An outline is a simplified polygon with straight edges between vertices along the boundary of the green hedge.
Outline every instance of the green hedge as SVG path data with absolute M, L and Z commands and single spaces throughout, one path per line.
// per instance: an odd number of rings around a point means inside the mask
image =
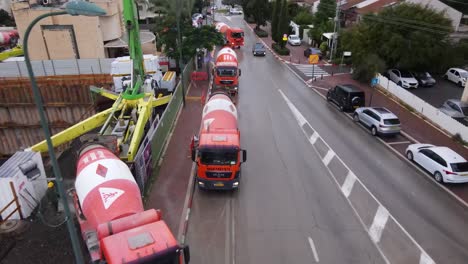
M 261 29 L 254 29 L 254 31 L 258 37 L 259 37 L 263 38 L 268 37 L 268 32 Z
M 283 56 L 288 55 L 290 54 L 290 50 L 289 49 L 285 47 L 283 49 L 278 43 L 274 43 L 273 42 L 272 47 L 278 55 L 282 55 Z

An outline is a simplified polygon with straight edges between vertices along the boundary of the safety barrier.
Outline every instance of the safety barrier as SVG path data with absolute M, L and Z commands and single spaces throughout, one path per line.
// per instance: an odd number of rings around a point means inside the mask
M 399 86 L 382 75 L 378 75 L 379 82 L 379 86 L 387 91 L 408 105 L 420 114 L 426 117 L 430 121 L 449 133 L 453 135 L 458 134 L 462 137 L 463 140 L 468 141 L 468 127 L 462 124 L 439 110 L 433 106 L 427 103 L 423 100 Z
M 208 80 L 208 73 L 206 72 L 192 72 L 191 76 L 191 80 L 194 81 L 203 81 Z
M 22 211 L 21 210 L 21 206 L 19 202 L 18 197 L 16 193 L 15 189 L 13 185 L 13 182 L 10 182 L 10 187 L 13 197 L 13 199 L 6 205 L 0 211 L 0 223 L 4 222 L 2 221 L 7 221 L 14 213 L 18 212 L 20 216 L 20 219 L 23 219 Z M 1 217 L 2 213 L 6 211 L 12 204 L 16 205 L 16 208 L 12 211 L 4 218 Z

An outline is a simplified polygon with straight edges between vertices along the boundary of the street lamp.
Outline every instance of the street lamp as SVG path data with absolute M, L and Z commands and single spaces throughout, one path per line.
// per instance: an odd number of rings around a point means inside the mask
M 78 240 L 76 230 L 71 217 L 65 192 L 63 188 L 62 181 L 63 180 L 59 166 L 58 166 L 51 138 L 50 129 L 44 111 L 43 101 L 34 76 L 29 56 L 28 47 L 28 39 L 32 29 L 40 20 L 51 16 L 66 15 L 66 14 L 74 16 L 82 15 L 85 16 L 101 16 L 106 14 L 106 11 L 102 9 L 95 4 L 83 1 L 70 1 L 62 6 L 63 11 L 52 12 L 40 15 L 31 22 L 25 32 L 23 43 L 24 56 L 33 93 L 34 100 L 38 110 L 41 124 L 47 144 L 49 154 L 57 184 L 59 195 L 62 200 L 67 221 L 67 226 L 72 244 L 76 263 L 84 263 L 83 256 L 81 255 L 80 244 Z

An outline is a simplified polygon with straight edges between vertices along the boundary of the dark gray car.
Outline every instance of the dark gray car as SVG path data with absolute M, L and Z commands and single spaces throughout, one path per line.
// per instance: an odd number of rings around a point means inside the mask
M 255 43 L 252 50 L 254 56 L 265 56 L 266 54 L 266 50 L 263 44 L 261 43 Z
M 418 82 L 419 84 L 419 86 L 430 87 L 435 85 L 436 84 L 436 80 L 427 72 L 414 72 L 412 73 Z

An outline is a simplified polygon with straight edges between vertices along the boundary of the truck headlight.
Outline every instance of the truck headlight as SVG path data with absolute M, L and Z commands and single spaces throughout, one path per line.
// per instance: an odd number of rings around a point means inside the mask
M 198 183 L 200 186 L 204 186 L 205 185 L 204 182 L 198 181 Z
M 238 87 L 236 86 L 235 85 L 234 90 L 238 90 Z
M 233 187 L 238 187 L 239 183 L 240 182 L 234 182 L 233 185 Z

